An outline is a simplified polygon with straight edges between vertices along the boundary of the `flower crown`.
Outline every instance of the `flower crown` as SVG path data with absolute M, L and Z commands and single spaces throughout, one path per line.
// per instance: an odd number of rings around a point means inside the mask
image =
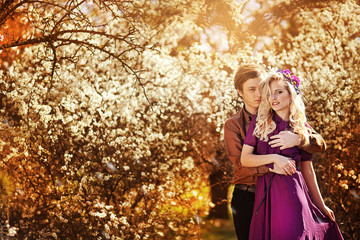
M 279 72 L 283 75 L 284 79 L 290 83 L 292 85 L 293 85 L 298 96 L 301 92 L 299 88 L 300 81 L 298 77 L 294 75 L 290 75 L 291 73 L 291 71 L 287 69 L 286 70 L 282 70 L 280 69 L 276 71 L 277 73 Z

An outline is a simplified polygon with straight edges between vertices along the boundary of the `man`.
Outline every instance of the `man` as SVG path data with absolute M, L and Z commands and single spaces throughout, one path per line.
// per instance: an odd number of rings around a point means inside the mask
M 294 162 L 292 160 L 280 155 L 276 156 L 288 162 L 284 166 L 280 167 L 275 164 L 273 169 L 264 166 L 248 168 L 242 166 L 240 160 L 244 139 L 250 123 L 252 119 L 256 114 L 261 100 L 259 86 L 265 72 L 260 66 L 253 64 L 244 64 L 239 67 L 234 79 L 234 85 L 244 103 L 244 107 L 232 117 L 227 120 L 224 127 L 224 136 L 227 153 L 234 166 L 234 174 L 232 183 L 235 184 L 231 205 L 237 238 L 247 240 L 249 236 L 249 232 L 255 197 L 255 187 L 257 176 L 264 175 L 270 171 L 278 174 L 291 175 L 295 172 Z M 272 137 L 269 143 L 273 147 L 280 147 L 281 150 L 292 147 L 297 146 L 312 154 L 326 150 L 326 144 L 321 136 L 312 130 L 310 137 L 310 144 L 303 147 L 303 142 L 299 135 L 288 131 L 284 131 Z

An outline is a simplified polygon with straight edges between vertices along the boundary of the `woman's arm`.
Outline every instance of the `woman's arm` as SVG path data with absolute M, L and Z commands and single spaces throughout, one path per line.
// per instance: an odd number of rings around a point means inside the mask
M 335 221 L 335 217 L 333 211 L 326 206 L 321 195 L 321 193 L 318 186 L 316 178 L 316 175 L 311 161 L 301 161 L 300 163 L 301 167 L 301 171 L 306 183 L 308 189 L 311 196 L 312 200 L 316 207 L 317 207 L 333 221 Z
M 274 163 L 275 164 L 277 168 L 281 169 L 287 173 L 285 174 L 291 175 L 296 172 L 295 165 L 293 161 L 291 159 L 281 155 L 277 154 L 273 154 L 259 155 L 253 154 L 254 150 L 254 147 L 246 144 L 244 144 L 241 156 L 241 164 L 246 167 L 255 167 L 263 165 L 268 164 Z

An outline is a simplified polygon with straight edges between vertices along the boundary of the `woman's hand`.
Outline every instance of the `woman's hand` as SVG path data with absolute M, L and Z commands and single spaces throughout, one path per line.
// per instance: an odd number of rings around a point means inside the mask
M 295 173 L 296 173 L 295 162 L 295 161 L 290 158 L 282 156 L 283 155 L 277 155 L 277 157 L 274 162 L 274 168 L 277 168 L 283 170 L 287 175 L 291 175 Z
M 322 212 L 329 217 L 331 221 L 335 221 L 335 216 L 333 211 L 325 205 L 323 209 L 321 209 Z

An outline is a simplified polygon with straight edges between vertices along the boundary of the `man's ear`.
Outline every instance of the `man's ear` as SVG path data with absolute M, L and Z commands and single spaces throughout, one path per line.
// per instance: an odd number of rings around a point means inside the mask
M 239 89 L 237 89 L 238 92 L 241 97 L 243 97 L 243 92 Z

